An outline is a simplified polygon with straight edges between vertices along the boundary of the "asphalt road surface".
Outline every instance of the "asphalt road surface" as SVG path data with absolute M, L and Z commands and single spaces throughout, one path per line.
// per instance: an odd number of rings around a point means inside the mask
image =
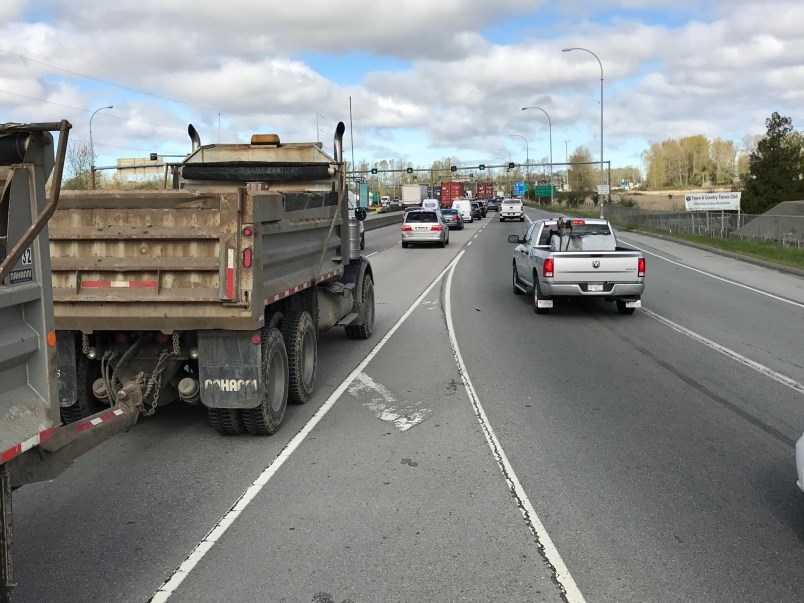
M 313 603 L 383 601 L 800 601 L 804 594 L 804 496 L 795 486 L 793 444 L 804 429 L 804 279 L 677 244 L 627 232 L 622 238 L 644 250 L 649 260 L 644 308 L 626 317 L 604 302 L 558 304 L 549 315 L 534 315 L 530 298 L 512 294 L 508 233 L 523 233 L 526 223 L 499 223 L 493 214 L 451 235 L 449 247 L 400 247 L 398 226 L 367 231 L 366 248 L 376 274 L 376 331 L 369 341 L 349 341 L 336 329 L 320 339 L 317 394 L 306 406 L 289 406 L 282 429 L 273 437 L 220 437 L 209 427 L 202 408 L 174 404 L 89 453 L 54 482 L 27 486 L 15 493 L 16 601 L 309 601 Z

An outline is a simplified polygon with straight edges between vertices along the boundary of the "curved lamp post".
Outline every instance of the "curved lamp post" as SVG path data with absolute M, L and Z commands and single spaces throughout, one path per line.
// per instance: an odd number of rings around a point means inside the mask
M 94 111 L 91 116 L 89 122 L 90 149 L 91 155 L 91 186 L 94 191 L 95 187 L 95 154 L 93 141 L 92 134 L 92 120 L 97 112 L 107 109 L 112 109 L 114 106 L 104 106 Z
M 552 147 L 552 126 L 551 119 L 549 115 L 543 108 L 535 106 L 530 107 L 522 107 L 521 110 L 525 111 L 529 109 L 537 109 L 543 112 L 546 116 L 548 120 L 549 128 L 549 143 L 550 151 L 549 155 L 550 159 L 550 175 L 551 197 L 551 204 L 552 206 L 554 201 L 553 182 L 553 169 L 552 162 L 553 164 Z
M 567 52 L 575 50 L 582 50 L 592 55 L 597 61 L 599 63 L 601 76 L 600 79 L 600 162 L 601 184 L 605 183 L 603 168 L 603 80 L 604 82 L 602 64 L 598 56 L 593 52 L 585 48 L 575 47 L 562 49 L 562 52 Z M 603 218 L 603 211 L 602 207 L 603 203 L 601 201 L 600 214 Z
M 529 189 L 529 148 L 528 143 L 525 137 L 521 135 L 515 134 L 509 134 L 510 137 L 516 137 L 520 138 L 525 142 L 526 150 L 526 183 Z

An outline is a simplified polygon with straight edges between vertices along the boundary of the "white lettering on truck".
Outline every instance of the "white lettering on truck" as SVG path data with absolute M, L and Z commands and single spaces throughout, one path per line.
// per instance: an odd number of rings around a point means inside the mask
M 229 379 L 207 379 L 204 383 L 205 390 L 215 386 L 223 392 L 239 392 L 244 386 L 253 388 L 256 392 L 257 386 L 257 380 Z

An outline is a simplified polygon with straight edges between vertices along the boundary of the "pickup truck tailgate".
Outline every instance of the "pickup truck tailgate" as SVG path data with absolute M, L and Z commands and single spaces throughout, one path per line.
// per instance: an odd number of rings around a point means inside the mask
M 639 253 L 626 252 L 576 253 L 564 253 L 560 252 L 554 253 L 554 283 L 603 282 L 630 283 L 639 281 L 638 272 L 638 261 Z

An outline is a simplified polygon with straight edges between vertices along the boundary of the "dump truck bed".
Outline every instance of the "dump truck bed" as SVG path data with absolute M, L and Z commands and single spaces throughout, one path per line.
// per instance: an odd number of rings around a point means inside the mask
M 254 184 L 234 183 L 228 187 L 202 187 L 198 190 L 134 192 L 65 191 L 49 228 L 56 326 L 60 330 L 159 330 L 214 329 L 247 330 L 260 327 L 265 304 L 343 273 L 338 251 L 338 195 L 330 190 L 278 190 L 265 183 Z

